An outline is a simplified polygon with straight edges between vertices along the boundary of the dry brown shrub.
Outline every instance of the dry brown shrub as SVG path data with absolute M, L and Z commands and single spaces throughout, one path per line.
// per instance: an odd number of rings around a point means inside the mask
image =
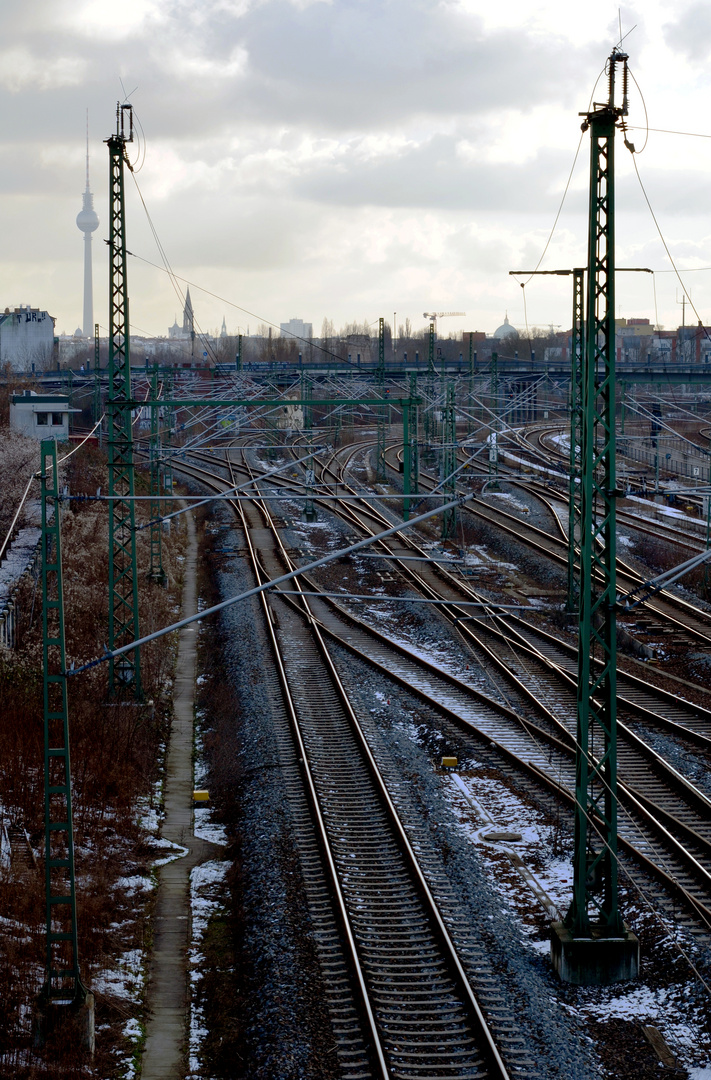
M 29 479 L 40 467 L 39 445 L 38 441 L 8 429 L 0 429 L 0 544 L 4 540 Z M 39 498 L 39 484 L 35 483 L 30 491 L 30 497 Z M 27 523 L 27 514 L 25 510 L 17 523 L 19 528 Z
M 113 965 L 120 952 L 142 946 L 146 935 L 146 899 L 120 886 L 120 878 L 145 871 L 151 860 L 145 832 L 138 824 L 138 811 L 153 799 L 169 723 L 171 681 L 175 644 L 168 636 L 141 651 L 143 704 L 109 702 L 106 664 L 68 680 L 68 694 L 81 965 L 88 984 L 97 972 Z M 68 1058 L 58 1043 L 43 1060 L 28 1058 L 29 1019 L 43 974 L 44 957 L 43 794 L 43 737 L 41 581 L 26 575 L 19 591 L 19 649 L 0 658 L 0 808 L 28 831 L 40 868 L 21 882 L 14 871 L 0 868 L 0 971 L 0 1076 L 39 1076 L 110 1075 L 113 1070 L 110 1048 L 119 1046 L 126 1008 L 119 999 L 100 999 L 101 1019 L 112 1026 L 101 1035 L 99 1052 L 92 1066 Z M 78 666 L 103 653 L 108 637 L 108 518 L 106 503 L 69 501 L 62 506 L 62 542 L 67 661 Z M 163 538 L 163 563 L 168 579 L 167 589 L 148 580 L 149 529 L 138 532 L 140 633 L 147 633 L 176 621 L 186 532 L 183 525 Z M 100 485 L 106 491 L 106 460 L 96 448 L 86 446 L 67 461 L 65 477 L 72 493 L 94 495 Z M 139 522 L 148 520 L 147 502 L 136 511 Z

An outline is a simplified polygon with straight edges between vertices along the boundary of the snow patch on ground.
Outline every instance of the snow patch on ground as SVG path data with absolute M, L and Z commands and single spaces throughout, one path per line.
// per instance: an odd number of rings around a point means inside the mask
M 194 814 L 194 835 L 199 838 L 221 846 L 227 846 L 227 835 L 225 826 L 211 821 L 211 815 L 212 811 L 207 807 L 196 807 Z
M 610 997 L 603 1001 L 587 1003 L 584 1010 L 590 1015 L 600 1019 L 611 1018 L 625 1019 L 645 1017 L 654 1018 L 658 1017 L 670 995 L 668 990 L 664 988 L 653 990 L 647 987 L 640 987 L 625 993 Z
M 9 597 L 23 574 L 32 564 L 34 560 L 41 533 L 39 528 L 27 527 L 19 530 L 15 539 L 6 551 L 5 556 L 0 567 L 0 598 Z
M 517 509 L 522 510 L 528 510 L 528 508 L 522 500 L 507 492 L 486 491 L 487 498 L 488 497 L 507 502 L 512 505 Z
M 137 800 L 137 812 L 136 816 L 137 824 L 153 836 L 157 837 L 160 831 L 162 815 L 159 808 L 161 799 L 161 781 L 157 781 L 155 785 L 152 799 L 149 801 L 148 797 L 144 797 Z M 161 754 L 164 755 L 165 747 L 161 746 Z
M 201 1049 L 208 1032 L 204 1011 L 198 999 L 198 991 L 204 959 L 199 947 L 210 919 L 221 908 L 220 895 L 230 865 L 228 861 L 211 860 L 194 867 L 190 875 L 191 928 L 192 936 L 189 954 L 190 964 L 189 974 L 191 987 L 188 1078 L 204 1076 L 200 1058 Z M 196 837 L 223 847 L 227 845 L 227 832 L 224 826 L 212 821 L 212 809 L 208 807 L 195 807 L 193 832 Z M 202 731 L 196 726 L 195 743 L 194 783 L 196 789 L 206 788 L 209 780 L 204 755 L 204 745 Z
M 132 876 L 119 878 L 117 882 L 117 887 L 124 889 L 130 892 L 147 892 L 155 888 L 155 881 L 142 875 L 132 875 Z
M 569 453 L 570 449 L 570 436 L 565 434 L 554 434 L 546 436 L 546 441 L 558 447 L 561 452 Z
M 207 928 L 210 918 L 221 909 L 220 894 L 229 866 L 227 861 L 209 861 L 199 865 L 192 870 L 190 876 L 190 890 L 192 921 L 192 941 L 190 951 L 190 963 L 191 998 L 189 1045 L 189 1075 L 198 1077 L 203 1075 L 200 1058 L 200 1051 L 204 1040 L 208 1033 L 203 1008 L 198 1004 L 196 992 L 202 977 L 201 968 L 204 958 L 200 950 L 200 944 Z
M 568 843 L 560 850 L 562 836 L 555 837 L 555 828 L 543 820 L 539 813 L 496 779 L 472 772 L 460 776 L 474 800 L 474 806 L 467 801 L 453 780 L 444 783 L 445 792 L 464 833 L 486 858 L 492 859 L 492 884 L 518 915 L 529 946 L 542 957 L 550 956 L 549 939 L 535 940 L 538 935 L 529 922 L 529 914 L 537 906 L 532 893 L 527 904 L 525 885 L 516 875 L 501 871 L 495 844 L 487 844 L 485 835 L 492 821 L 497 828 L 520 833 L 521 840 L 510 845 L 529 867 L 559 911 L 566 911 L 572 895 L 573 869 Z M 665 987 L 653 987 L 642 985 L 578 988 L 575 1006 L 563 1006 L 581 1019 L 600 1020 L 617 1019 L 656 1026 L 675 1055 L 695 1080 L 711 1080 L 711 1058 L 705 1048 L 704 1003 L 698 1003 L 694 978 L 684 978 Z M 556 845 L 560 853 L 553 854 Z
M 637 987 L 621 993 L 614 987 L 581 989 L 575 1011 L 580 1015 L 599 1020 L 620 1019 L 655 1025 L 679 1061 L 690 1070 L 690 1075 L 711 1080 L 711 1060 L 707 1052 L 699 1049 L 699 1025 L 694 1023 L 696 1011 L 700 1022 L 701 1015 L 688 1000 L 688 983 L 680 983 L 664 988 Z
M 166 847 L 170 849 L 170 853 L 153 861 L 153 867 L 156 868 L 166 865 L 171 862 L 188 854 L 188 849 L 182 846 L 167 840 L 161 838 L 160 843 L 160 847 Z
M 124 1026 L 122 1034 L 126 1039 L 130 1040 L 135 1048 L 134 1056 L 123 1058 L 123 1071 L 122 1076 L 123 1080 L 131 1080 L 139 1075 L 137 1067 L 138 1050 L 142 1045 L 145 1033 L 142 1027 L 138 1021 L 132 1018 L 128 1020 Z
M 119 959 L 117 967 L 94 976 L 91 989 L 96 993 L 112 996 L 135 1002 L 141 996 L 144 978 L 143 959 L 143 954 L 141 950 L 134 949 L 124 952 Z
M 196 837 L 225 847 L 227 843 L 226 827 L 212 821 L 212 808 L 203 806 L 196 806 L 194 812 L 194 827 L 193 832 Z M 194 768 L 194 784 L 196 789 L 206 789 L 208 785 L 208 776 L 204 759 L 202 733 L 198 730 L 195 734 L 195 742 L 196 754 Z
M 193 937 L 193 944 L 200 941 L 204 935 L 209 919 L 219 907 L 217 896 L 221 885 L 225 879 L 229 865 L 227 861 L 220 861 L 212 860 L 196 866 L 191 872 L 191 902 Z

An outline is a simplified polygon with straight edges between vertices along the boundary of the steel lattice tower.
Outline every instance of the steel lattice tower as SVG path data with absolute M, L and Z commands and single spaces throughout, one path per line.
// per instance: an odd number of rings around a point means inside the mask
M 493 415 L 490 418 L 490 427 L 488 463 L 489 479 L 490 486 L 497 485 L 498 475 L 499 429 L 500 411 L 498 369 L 498 354 L 495 350 L 491 355 L 490 378 L 490 410 Z
M 580 558 L 579 544 L 581 464 L 581 405 L 583 370 L 584 331 L 584 269 L 573 269 L 573 314 L 571 352 L 570 423 L 568 552 L 567 611 L 572 612 L 578 610 Z
M 132 106 L 117 106 L 117 132 L 108 139 L 110 166 L 110 210 L 109 357 L 108 426 L 109 458 L 109 652 L 139 638 L 138 601 L 134 492 L 134 476 L 130 366 L 130 337 L 125 216 L 124 165 L 127 161 L 125 145 L 133 139 Z M 140 659 L 138 650 L 109 661 L 109 690 L 112 695 L 131 695 L 138 699 L 141 695 Z M 126 119 L 130 125 L 128 135 L 125 129 Z
M 380 482 L 384 482 L 386 478 L 385 453 L 388 411 L 384 404 L 378 411 L 377 418 L 376 471 L 376 479 Z M 380 317 L 379 321 L 378 344 L 378 360 L 376 370 L 376 395 L 384 400 L 386 396 L 385 385 L 385 343 L 384 318 Z
M 310 451 L 313 445 L 313 409 L 311 403 L 313 393 L 311 380 L 302 373 L 302 400 L 304 412 L 304 428 L 306 432 L 306 444 Z M 317 515 L 314 500 L 315 470 L 313 458 L 309 458 L 308 463 L 305 467 L 305 486 L 304 519 L 308 522 L 316 521 Z
M 48 439 L 41 442 L 42 617 L 43 639 L 45 881 L 46 907 L 46 973 L 42 997 L 47 1004 L 80 1004 L 87 995 L 79 974 L 73 830 L 68 715 L 61 543 L 60 499 L 58 481 L 56 440 Z
M 472 417 L 473 407 L 474 384 L 476 373 L 476 354 L 473 349 L 473 332 L 470 331 L 469 344 L 468 369 L 468 386 L 467 409 L 467 435 L 470 435 L 473 429 L 473 419 Z
M 620 938 L 625 933 L 618 905 L 617 817 L 616 652 L 616 556 L 615 377 L 615 255 L 614 141 L 616 124 L 626 112 L 627 55 L 614 50 L 609 61 L 609 102 L 595 106 L 584 122 L 591 132 L 591 151 L 586 321 L 581 384 L 581 420 L 580 593 L 579 618 L 574 883 L 573 899 L 565 921 L 574 938 L 604 937 Z M 614 106 L 616 64 L 624 64 L 623 107 Z
M 426 396 L 427 402 L 423 417 L 424 436 L 429 449 L 431 449 L 431 441 L 436 437 L 436 422 L 434 414 L 435 379 L 436 375 L 435 358 L 436 324 L 435 318 L 431 318 L 428 330 L 428 360 L 426 386 Z
M 99 324 L 95 324 L 94 331 L 94 384 L 93 407 L 93 417 L 95 425 L 101 417 L 101 395 L 100 372 L 100 355 Z M 101 442 L 101 433 L 99 428 L 98 435 L 98 441 Z
M 166 451 L 163 466 L 163 490 L 166 495 L 172 495 L 173 489 L 172 450 L 171 448 L 174 412 L 172 405 L 164 405 L 162 444 Z M 172 375 L 167 371 L 164 377 L 164 398 L 172 399 L 173 391 Z M 168 504 L 164 504 L 166 514 Z M 168 528 L 171 523 L 167 523 Z
M 410 469 L 410 492 L 415 495 L 419 493 L 419 420 L 420 414 L 417 384 L 417 370 L 410 372 L 410 384 L 409 388 L 410 398 L 413 404 L 410 414 L 409 439 L 411 446 L 410 460 L 411 464 Z
M 454 385 L 450 382 L 446 388 L 446 393 L 442 427 L 443 438 L 442 461 L 442 490 L 446 501 L 453 499 L 456 494 L 456 479 L 454 475 L 457 465 L 456 422 L 456 406 Z M 456 507 L 443 511 L 441 536 L 443 540 L 453 537 L 456 531 L 457 518 Z
M 158 375 L 156 367 L 152 373 L 150 414 L 151 421 L 149 455 L 150 463 L 150 565 L 148 577 L 162 585 L 166 583 L 166 577 L 162 564 L 162 533 L 160 487 L 160 474 L 162 451 L 162 445 L 160 425 L 160 414 L 158 398 Z

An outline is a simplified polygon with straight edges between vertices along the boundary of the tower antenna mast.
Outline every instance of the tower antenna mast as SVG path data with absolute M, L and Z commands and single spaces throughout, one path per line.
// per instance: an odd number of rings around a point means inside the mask
M 576 772 L 572 903 L 563 922 L 551 925 L 552 961 L 562 979 L 579 985 L 611 983 L 637 977 L 639 962 L 639 942 L 623 923 L 618 902 L 616 676 L 616 548 L 615 375 L 615 246 L 614 137 L 627 113 L 628 55 L 616 47 L 608 59 L 608 100 L 584 114 L 583 131 L 590 130 L 591 140 L 586 312 L 583 334 L 580 433 L 580 589 L 577 700 Z M 617 67 L 622 68 L 622 105 L 615 105 Z
M 125 145 L 133 140 L 132 105 L 117 104 L 116 133 L 107 140 L 110 165 L 110 228 L 109 249 L 110 271 L 109 300 L 109 387 L 107 404 L 109 455 L 109 651 L 139 638 L 137 562 L 136 551 L 130 350 L 130 328 L 128 295 L 125 214 L 124 163 L 128 164 Z M 132 696 L 141 699 L 140 656 L 137 649 L 109 662 L 109 691 L 112 696 Z
M 86 183 L 83 199 L 82 209 L 76 219 L 77 226 L 84 234 L 84 286 L 83 301 L 82 334 L 84 338 L 92 337 L 94 330 L 93 299 L 92 240 L 92 233 L 99 227 L 99 219 L 94 208 L 93 195 L 90 190 L 89 167 L 89 121 L 87 108 L 86 123 Z

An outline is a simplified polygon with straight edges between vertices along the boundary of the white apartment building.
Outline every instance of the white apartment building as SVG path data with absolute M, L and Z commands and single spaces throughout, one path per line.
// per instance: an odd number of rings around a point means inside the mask
M 28 372 L 34 368 L 39 371 L 47 369 L 52 365 L 55 329 L 55 321 L 47 312 L 25 305 L 12 309 L 6 307 L 0 315 L 0 366 L 9 363 L 13 371 Z

